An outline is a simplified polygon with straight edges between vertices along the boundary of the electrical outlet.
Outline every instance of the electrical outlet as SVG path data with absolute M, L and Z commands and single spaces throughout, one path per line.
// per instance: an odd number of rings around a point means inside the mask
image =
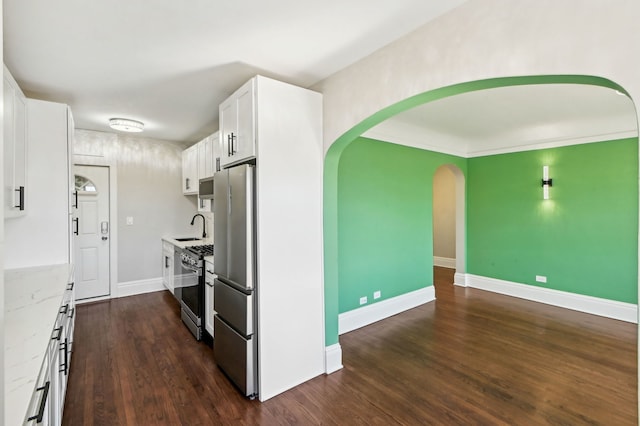
M 360 298 L 360 305 L 366 304 L 368 300 L 366 296 Z
M 535 280 L 536 278 L 536 282 L 545 283 L 547 283 L 547 278 L 546 276 L 536 275 Z
M 133 217 L 129 216 L 127 217 L 126 218 L 126 225 L 133 225 Z
M 379 299 L 381 296 L 381 291 L 375 291 L 373 295 L 374 300 L 375 299 Z

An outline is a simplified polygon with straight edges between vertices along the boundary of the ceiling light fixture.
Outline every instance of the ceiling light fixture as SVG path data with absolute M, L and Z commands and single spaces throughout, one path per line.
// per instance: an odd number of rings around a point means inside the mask
M 121 131 L 130 132 L 142 132 L 144 128 L 144 123 L 139 121 L 121 118 L 111 118 L 109 121 L 109 126 L 113 129 Z

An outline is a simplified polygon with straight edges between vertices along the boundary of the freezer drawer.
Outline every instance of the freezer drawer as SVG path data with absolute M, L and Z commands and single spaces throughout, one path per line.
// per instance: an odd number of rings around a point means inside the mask
M 256 395 L 257 391 L 257 377 L 256 356 L 257 348 L 255 336 L 251 338 L 247 339 L 240 335 L 216 315 L 214 316 L 214 332 L 215 338 L 213 347 L 214 351 L 214 358 L 217 364 L 243 393 L 246 396 L 252 397 Z
M 218 279 L 214 279 L 214 311 L 232 327 L 239 333 L 245 336 L 251 336 L 254 331 L 254 306 L 253 293 L 246 294 L 226 284 Z

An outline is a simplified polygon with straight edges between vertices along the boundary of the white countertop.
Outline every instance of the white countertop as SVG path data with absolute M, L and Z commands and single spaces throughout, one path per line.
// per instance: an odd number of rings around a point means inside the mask
M 5 270 L 5 367 L 5 424 L 10 425 L 22 424 L 51 338 L 64 293 L 70 281 L 73 271 L 72 265 L 67 264 Z
M 213 239 L 209 238 L 201 239 L 193 241 L 178 241 L 173 237 L 169 237 L 165 236 L 161 239 L 177 247 L 183 248 L 191 246 L 208 245 L 213 244 Z M 189 236 L 180 236 L 176 238 L 187 237 L 191 237 Z M 199 238 L 198 236 L 194 238 Z

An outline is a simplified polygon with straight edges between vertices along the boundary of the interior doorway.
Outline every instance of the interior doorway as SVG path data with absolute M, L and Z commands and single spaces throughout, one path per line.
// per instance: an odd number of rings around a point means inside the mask
M 458 167 L 452 164 L 447 164 L 439 167 L 435 172 L 433 178 L 433 263 L 435 268 L 446 268 L 454 271 L 452 282 L 460 285 L 464 285 L 465 267 L 465 182 L 464 175 Z

